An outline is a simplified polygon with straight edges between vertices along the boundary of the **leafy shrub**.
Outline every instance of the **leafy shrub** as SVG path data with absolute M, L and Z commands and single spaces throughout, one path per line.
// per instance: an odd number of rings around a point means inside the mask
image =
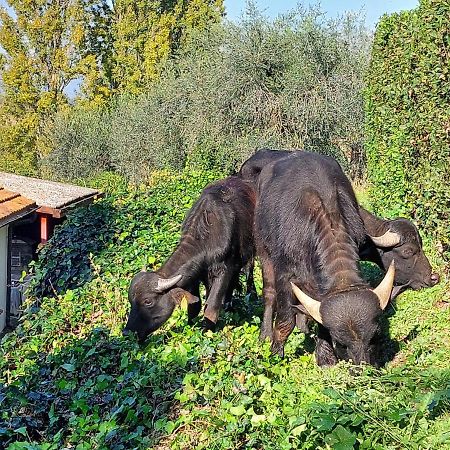
M 158 267 L 174 248 L 185 211 L 197 197 L 204 185 L 220 174 L 189 172 L 181 174 L 154 173 L 151 186 L 134 189 L 125 188 L 116 175 L 103 175 L 95 181 L 95 185 L 118 188 L 95 205 L 75 211 L 56 234 L 47 252 L 42 254 L 35 268 L 40 275 L 58 281 L 62 275 L 52 264 L 52 254 L 66 271 L 74 259 L 73 255 L 93 237 L 73 230 L 96 228 L 95 210 L 110 209 L 109 226 L 97 229 L 104 243 L 92 253 L 89 262 L 92 276 L 82 285 L 69 289 L 62 284 L 58 295 L 52 294 L 40 299 L 40 309 L 33 307 L 33 297 L 18 329 L 2 338 L 0 352 L 0 445 L 10 450 L 75 448 L 80 449 L 172 448 L 227 449 L 234 448 L 321 449 L 447 448 L 449 443 L 450 409 L 450 350 L 448 337 L 449 317 L 444 301 L 448 299 L 448 286 L 443 283 L 426 291 L 403 294 L 396 303 L 396 313 L 388 318 L 391 334 L 401 348 L 397 358 L 383 369 L 364 368 L 356 375 L 345 362 L 326 370 L 317 367 L 312 354 L 313 340 L 296 331 L 289 337 L 284 360 L 270 354 L 270 344 L 259 342 L 260 302 L 245 298 L 235 299 L 233 311 L 222 313 L 217 333 L 203 333 L 199 328 L 187 325 L 184 311 L 177 310 L 164 327 L 149 338 L 146 346 L 139 346 L 133 338 L 121 336 L 128 304 L 127 290 L 131 276 L 145 265 L 150 268 Z M 67 251 L 67 260 L 62 257 L 56 242 Z M 70 238 L 62 245 L 62 235 Z
M 366 98 L 368 174 L 373 187 L 373 207 L 380 213 L 404 214 L 415 219 L 421 229 L 437 237 L 449 256 L 450 234 L 448 223 L 450 215 L 450 192 L 446 181 L 450 175 L 450 134 L 449 111 L 450 77 L 450 41 L 448 29 L 448 19 L 450 12 L 450 3 L 438 0 L 422 0 L 419 7 L 413 10 L 383 17 L 376 31 L 369 74 L 367 80 Z
M 352 16 L 329 21 L 319 9 L 299 9 L 274 21 L 267 19 L 251 6 L 241 23 L 221 23 L 201 33 L 191 34 L 188 41 L 168 63 L 159 80 L 149 87 L 148 92 L 138 97 L 118 97 L 110 104 L 108 112 L 94 117 L 87 111 L 79 141 L 73 137 L 79 134 L 77 121 L 62 119 L 56 126 L 54 152 L 50 160 L 67 162 L 63 169 L 59 164 L 50 164 L 56 175 L 67 178 L 76 178 L 80 171 L 78 160 L 86 155 L 87 169 L 105 168 L 103 157 L 107 156 L 112 168 L 135 182 L 145 179 L 152 169 L 194 167 L 232 172 L 259 146 L 306 148 L 335 156 L 348 167 L 351 174 L 360 175 L 364 164 L 363 149 L 363 105 L 361 91 L 369 54 L 370 35 L 360 18 Z M 94 145 L 86 145 L 92 135 Z M 104 128 L 93 134 L 89 132 Z
M 55 148 L 45 160 L 44 171 L 48 171 L 61 179 L 80 179 L 90 177 L 112 168 L 112 163 L 108 138 L 110 131 L 110 122 L 107 109 L 79 106 L 63 112 L 56 116 L 53 126 L 48 133 L 48 138 Z

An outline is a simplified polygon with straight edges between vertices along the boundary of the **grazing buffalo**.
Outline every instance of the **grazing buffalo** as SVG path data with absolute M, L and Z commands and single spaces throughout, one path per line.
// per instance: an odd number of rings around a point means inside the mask
M 265 310 L 262 327 L 262 335 L 272 336 L 272 352 L 283 355 L 285 342 L 294 327 L 297 310 L 315 319 L 319 324 L 316 352 L 317 363 L 322 366 L 336 363 L 338 359 L 352 360 L 356 364 L 363 362 L 376 363 L 380 330 L 378 320 L 389 300 L 395 273 L 394 264 L 390 267 L 384 279 L 377 288 L 371 289 L 360 275 L 358 263 L 358 249 L 364 242 L 366 234 L 354 193 L 350 183 L 337 162 L 333 159 L 322 155 L 305 152 L 297 152 L 287 157 L 265 165 L 258 178 L 258 197 L 255 212 L 255 241 L 263 272 Z M 272 335 L 272 319 L 274 315 L 275 323 Z
M 391 262 L 395 261 L 395 286 L 392 292 L 391 300 L 406 288 L 418 289 L 424 287 L 433 286 L 439 282 L 439 274 L 433 273 L 429 262 L 422 248 L 422 242 L 417 229 L 411 221 L 401 218 L 390 220 L 384 220 L 377 217 L 360 206 L 360 215 L 364 223 L 367 237 L 359 249 L 360 259 L 375 262 L 383 271 L 387 270 Z M 262 169 L 269 164 L 284 158 L 293 158 L 299 151 L 261 149 L 244 162 L 239 172 L 241 178 L 256 186 Z
M 360 249 L 360 255 L 362 259 L 369 260 L 379 265 L 385 271 L 394 260 L 396 269 L 395 281 L 396 285 L 393 290 L 392 298 L 406 288 L 418 289 L 436 285 L 439 281 L 439 275 L 432 272 L 431 266 L 422 249 L 422 242 L 418 230 L 411 221 L 401 218 L 390 220 L 384 220 L 377 217 L 360 206 L 360 214 L 363 220 L 368 238 Z
M 203 322 L 205 329 L 212 329 L 216 324 L 222 304 L 231 297 L 233 290 L 238 284 L 240 270 L 245 266 L 252 263 L 254 254 L 252 225 L 255 200 L 255 195 L 251 186 L 237 177 L 229 177 L 206 187 L 197 201 L 189 212 L 182 227 L 182 236 L 175 250 L 161 268 L 155 272 L 141 272 L 134 277 L 129 288 L 130 314 L 124 331 L 136 331 L 140 341 L 164 324 L 171 315 L 176 305 L 185 297 L 188 304 L 188 317 L 190 322 L 199 314 L 201 307 L 199 296 L 199 285 L 201 281 L 206 287 L 206 304 Z

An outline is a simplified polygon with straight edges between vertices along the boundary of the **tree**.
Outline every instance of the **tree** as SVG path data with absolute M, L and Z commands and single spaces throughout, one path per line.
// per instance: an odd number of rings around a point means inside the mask
M 117 0 L 113 3 L 114 13 L 113 34 L 114 58 L 113 79 L 119 90 L 134 93 L 141 92 L 151 82 L 157 78 L 164 63 L 174 50 L 178 48 L 189 35 L 191 31 L 206 28 L 211 24 L 219 21 L 223 13 L 223 0 L 178 0 L 168 1 L 142 0 L 138 1 L 130 0 Z
M 0 45 L 3 51 L 0 62 L 0 71 L 2 82 L 2 102 L 0 106 L 0 132 L 2 139 L 0 146 L 0 168 L 25 173 L 33 173 L 36 169 L 38 153 L 47 149 L 39 148 L 38 133 L 55 111 L 65 107 L 69 103 L 66 91 L 71 82 L 82 77 L 95 80 L 96 90 L 91 89 L 90 96 L 95 97 L 100 92 L 103 97 L 108 93 L 108 76 L 104 72 L 101 58 L 108 50 L 99 38 L 100 34 L 97 30 L 104 30 L 107 20 L 109 7 L 106 0 L 61 0 L 49 2 L 45 0 L 10 0 L 8 9 L 0 7 Z M 103 92 L 98 88 L 103 85 Z

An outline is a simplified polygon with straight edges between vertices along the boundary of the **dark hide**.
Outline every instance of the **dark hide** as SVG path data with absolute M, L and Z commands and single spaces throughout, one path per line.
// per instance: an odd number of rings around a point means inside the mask
M 294 151 L 283 150 L 265 149 L 259 149 L 256 153 L 243 163 L 237 175 L 244 180 L 249 182 L 256 186 L 261 172 L 264 167 L 271 163 L 293 154 L 296 152 Z
M 204 326 L 209 329 L 213 328 L 217 321 L 222 304 L 231 298 L 232 292 L 237 285 L 240 271 L 244 266 L 252 264 L 254 255 L 252 226 L 255 201 L 255 194 L 249 184 L 236 177 L 230 177 L 210 185 L 204 189 L 200 197 L 190 210 L 182 226 L 182 236 L 174 252 L 157 272 L 141 272 L 134 277 L 129 288 L 130 314 L 125 330 L 137 331 L 140 341 L 161 326 L 169 318 L 177 304 L 185 297 L 188 302 L 188 317 L 190 322 L 199 314 L 201 307 L 199 296 L 199 283 L 205 284 L 207 297 L 204 315 Z M 174 285 L 161 291 L 158 287 L 158 280 L 171 280 L 175 281 Z
M 395 285 L 392 295 L 392 299 L 406 288 L 419 289 L 425 287 L 433 286 L 439 282 L 439 275 L 433 272 L 428 260 L 422 249 L 422 242 L 417 229 L 411 221 L 401 218 L 390 220 L 384 220 L 375 216 L 364 209 L 360 207 L 360 214 L 365 226 L 367 237 L 359 249 L 360 259 L 376 263 L 383 271 L 387 270 L 392 260 L 394 260 L 396 269 L 395 276 Z M 243 164 L 239 172 L 239 176 L 257 186 L 259 175 L 262 169 L 269 164 L 281 159 L 292 156 L 301 151 L 295 151 L 262 149 L 258 151 Z M 389 230 L 398 234 L 401 241 L 394 247 L 381 247 L 374 244 L 369 236 L 380 236 Z
M 363 220 L 368 237 L 360 250 L 360 254 L 364 259 L 369 260 L 380 266 L 383 270 L 387 270 L 392 261 L 395 260 L 396 272 L 395 281 L 399 289 L 409 287 L 413 289 L 418 289 L 433 286 L 439 282 L 439 275 L 432 272 L 431 266 L 423 251 L 421 238 L 417 229 L 411 221 L 403 218 L 399 218 L 391 220 L 384 220 L 377 217 L 360 206 L 360 214 Z M 399 238 L 399 242 L 393 246 L 387 247 L 378 246 L 374 244 L 370 236 L 378 237 L 383 235 L 388 231 L 395 233 Z
M 295 324 L 298 303 L 292 292 L 290 282 L 294 282 L 308 295 L 320 301 L 320 309 L 323 325 L 319 325 L 320 331 L 317 343 L 316 356 L 319 365 L 333 365 L 337 359 L 351 359 L 357 364 L 363 362 L 376 363 L 376 344 L 379 331 L 378 320 L 382 312 L 379 299 L 360 276 L 358 265 L 358 249 L 365 241 L 365 230 L 350 182 L 334 159 L 317 154 L 305 152 L 297 152 L 264 166 L 258 180 L 258 197 L 255 213 L 255 240 L 263 271 L 265 310 L 261 333 L 271 336 L 272 317 L 276 316 L 272 339 L 272 351 L 283 356 L 285 342 Z

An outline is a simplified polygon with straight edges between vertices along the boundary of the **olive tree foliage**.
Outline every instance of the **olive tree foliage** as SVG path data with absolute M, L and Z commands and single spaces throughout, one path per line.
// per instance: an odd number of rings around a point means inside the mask
M 71 165 L 78 176 L 90 176 L 93 172 L 112 168 L 136 182 L 143 180 L 155 168 L 180 168 L 196 166 L 206 169 L 217 168 L 231 173 L 259 147 L 303 148 L 333 155 L 346 165 L 352 164 L 350 174 L 359 175 L 362 167 L 363 117 L 362 87 L 371 43 L 371 33 L 365 27 L 361 17 L 350 15 L 329 20 L 319 8 L 300 8 L 274 20 L 268 20 L 249 3 L 248 11 L 239 23 L 223 22 L 199 33 L 191 33 L 185 44 L 167 63 L 160 78 L 142 95 L 116 98 L 97 118 L 108 133 L 98 133 L 92 118 L 74 126 L 69 117 L 60 121 L 54 132 L 55 151 L 45 163 L 58 177 L 71 178 Z M 79 155 L 87 161 L 85 173 L 80 174 Z M 59 170 L 61 157 L 66 159 L 65 173 Z M 97 145 L 85 146 L 86 140 Z M 74 134 L 80 136 L 79 141 L 73 139 Z

